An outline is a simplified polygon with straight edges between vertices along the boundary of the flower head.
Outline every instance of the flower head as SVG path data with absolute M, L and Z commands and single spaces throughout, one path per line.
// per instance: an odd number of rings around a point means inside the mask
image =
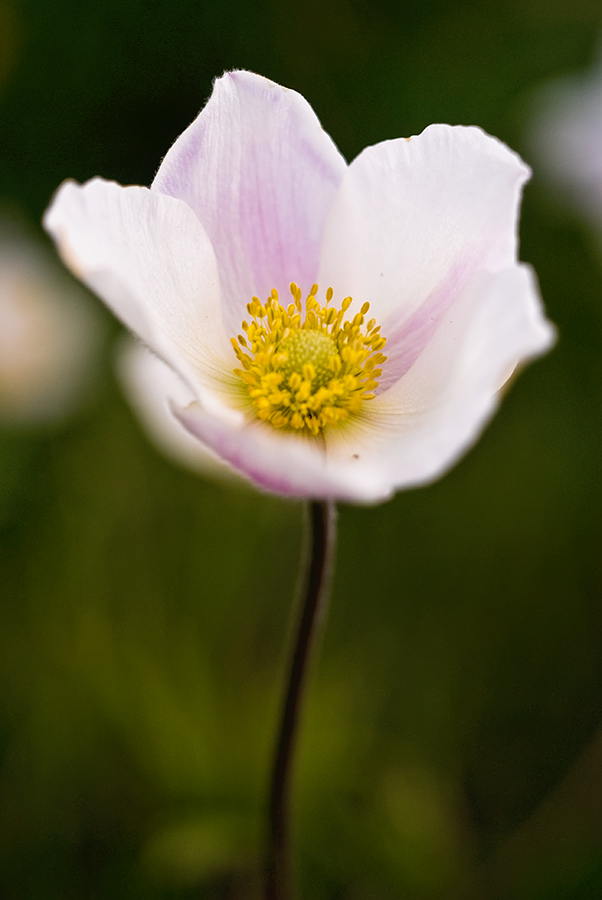
M 81 186 L 69 181 L 61 186 L 44 220 L 65 261 L 186 384 L 195 400 L 186 407 L 172 401 L 172 412 L 189 432 L 238 471 L 263 488 L 286 495 L 374 502 L 388 498 L 396 489 L 430 481 L 450 466 L 475 438 L 496 406 L 496 393 L 519 361 L 545 351 L 554 332 L 543 316 L 532 272 L 516 259 L 516 231 L 520 190 L 530 172 L 513 152 L 478 129 L 433 125 L 417 137 L 384 142 L 366 149 L 348 166 L 302 96 L 251 73 L 236 71 L 219 78 L 207 106 L 168 152 L 150 189 L 94 179 Z

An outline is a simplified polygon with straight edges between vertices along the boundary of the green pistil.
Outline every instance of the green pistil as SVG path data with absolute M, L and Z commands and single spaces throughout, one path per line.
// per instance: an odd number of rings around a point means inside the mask
M 301 329 L 296 331 L 289 337 L 282 341 L 278 348 L 279 353 L 286 354 L 288 358 L 281 368 L 287 384 L 290 376 L 294 373 L 303 374 L 303 367 L 308 364 L 312 365 L 315 371 L 315 375 L 312 379 L 312 390 L 315 391 L 329 383 L 335 374 L 330 360 L 334 357 L 340 359 L 337 346 L 333 338 L 329 334 L 311 329 Z

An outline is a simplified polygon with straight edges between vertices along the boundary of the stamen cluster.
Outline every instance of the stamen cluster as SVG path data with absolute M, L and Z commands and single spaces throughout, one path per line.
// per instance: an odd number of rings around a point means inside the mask
M 329 306 L 333 296 L 333 288 L 328 288 L 324 306 L 316 300 L 318 285 L 314 284 L 305 302 L 305 318 L 301 298 L 301 290 L 294 281 L 289 287 L 293 300 L 286 308 L 279 303 L 278 293 L 274 288 L 264 304 L 256 297 L 246 306 L 251 322 L 243 321 L 241 334 L 231 340 L 236 355 L 242 367 L 233 370 L 247 386 L 254 410 L 260 419 L 271 423 L 274 427 L 308 431 L 316 437 L 326 426 L 337 425 L 361 409 L 363 402 L 372 399 L 386 358 L 381 352 L 386 342 L 374 318 L 363 327 L 370 304 L 366 301 L 354 318 L 342 321 L 353 300 L 345 297 L 339 309 Z

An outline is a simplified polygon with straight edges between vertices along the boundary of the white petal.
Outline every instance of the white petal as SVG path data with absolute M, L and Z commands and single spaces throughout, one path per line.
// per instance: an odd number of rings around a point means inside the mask
M 434 335 L 414 365 L 395 386 L 375 400 L 372 412 L 380 432 L 361 439 L 355 449 L 359 459 L 358 468 L 378 471 L 390 491 L 431 481 L 447 470 L 476 439 L 497 406 L 497 392 L 518 363 L 543 353 L 554 341 L 554 330 L 543 314 L 533 273 L 528 266 L 515 266 L 498 273 L 479 273 L 449 308 Z
M 370 316 L 375 316 L 387 338 L 388 376 L 390 384 L 409 367 L 428 340 L 445 308 L 479 269 L 498 270 L 511 265 L 516 259 L 518 205 L 522 186 L 530 171 L 505 145 L 476 128 L 433 125 L 418 136 L 384 142 L 363 151 L 351 164 L 337 194 L 326 225 L 320 271 L 320 283 L 332 285 L 338 298 L 351 294 L 358 303 L 371 302 Z
M 117 360 L 117 369 L 127 397 L 139 417 L 148 436 L 165 455 L 196 472 L 220 478 L 232 478 L 232 473 L 222 461 L 188 432 L 174 417 L 169 406 L 170 401 L 183 406 L 197 400 L 189 388 L 176 372 L 145 347 L 131 338 L 127 338 L 120 345 Z
M 214 254 L 206 234 L 192 211 L 181 201 L 135 186 L 125 187 L 97 178 L 81 186 L 68 181 L 61 186 L 45 216 L 44 225 L 55 239 L 65 263 L 113 309 L 115 313 L 157 353 L 180 371 L 191 383 L 219 389 L 225 371 L 230 372 L 232 352 L 221 319 L 219 284 Z
M 284 433 L 257 423 L 238 428 L 217 419 L 194 404 L 186 408 L 173 407 L 174 414 L 189 431 L 242 474 L 264 490 L 291 497 L 319 499 L 335 499 L 357 503 L 369 503 L 384 499 L 388 496 L 378 472 L 364 471 L 361 478 L 355 478 L 353 472 L 341 470 L 337 461 L 327 459 L 322 445 L 318 441 Z
M 303 96 L 252 73 L 239 71 L 226 74 L 215 82 L 213 94 L 202 112 L 168 152 L 153 183 L 152 190 L 184 199 L 199 217 L 214 247 L 218 262 L 228 333 L 238 333 L 246 305 L 253 295 L 266 298 L 274 286 L 287 297 L 289 283 L 296 280 L 307 293 L 316 279 L 325 217 L 346 169 L 345 162 Z

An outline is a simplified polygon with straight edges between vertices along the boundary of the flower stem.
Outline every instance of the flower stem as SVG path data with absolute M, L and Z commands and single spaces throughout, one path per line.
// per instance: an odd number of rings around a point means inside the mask
M 269 829 L 265 878 L 265 900 L 291 900 L 294 896 L 292 866 L 290 812 L 291 778 L 300 711 L 312 649 L 316 642 L 326 611 L 336 538 L 336 508 L 332 502 L 311 502 L 309 509 L 309 535 L 308 546 L 302 566 L 304 571 L 303 600 L 291 662 L 288 684 L 281 717 L 272 772 L 269 800 Z

